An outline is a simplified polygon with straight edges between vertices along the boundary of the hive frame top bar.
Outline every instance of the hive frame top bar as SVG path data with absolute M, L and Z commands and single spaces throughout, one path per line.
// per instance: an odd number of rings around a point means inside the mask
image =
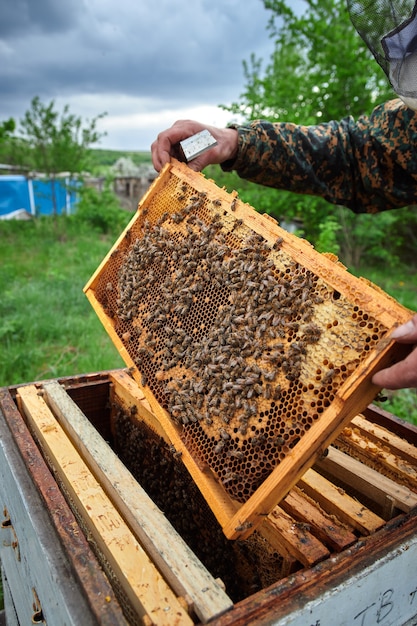
M 282 230 L 274 220 L 259 213 L 187 166 L 174 160 L 166 166 L 140 202 L 137 212 L 85 287 L 87 297 L 148 400 L 155 415 L 216 516 L 228 538 L 243 538 L 252 533 L 355 414 L 363 410 L 374 398 L 378 390 L 370 383 L 373 372 L 398 358 L 401 347 L 386 338 L 394 327 L 410 318 L 410 312 L 368 282 L 352 277 L 334 257 L 319 254 L 305 241 Z

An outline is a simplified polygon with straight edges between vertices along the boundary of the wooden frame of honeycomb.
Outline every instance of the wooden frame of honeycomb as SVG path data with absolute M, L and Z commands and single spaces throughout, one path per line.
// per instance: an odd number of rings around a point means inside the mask
M 335 257 L 318 253 L 309 243 L 281 229 L 274 219 L 260 213 L 175 159 L 167 165 L 139 203 L 139 209 L 85 287 L 85 293 L 149 403 L 156 418 L 204 496 L 229 539 L 248 537 L 351 419 L 373 400 L 379 390 L 371 383 L 372 373 L 401 357 L 405 348 L 386 338 L 395 326 L 410 319 L 411 313 L 386 294 L 368 282 L 350 275 Z

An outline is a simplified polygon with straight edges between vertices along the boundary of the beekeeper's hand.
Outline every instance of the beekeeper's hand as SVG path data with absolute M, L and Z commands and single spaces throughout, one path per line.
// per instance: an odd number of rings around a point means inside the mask
M 204 125 L 198 122 L 189 120 L 181 120 L 174 123 L 172 127 L 160 133 L 157 138 L 153 143 L 151 147 L 153 165 L 156 171 L 160 171 L 163 166 L 170 161 L 171 157 L 180 158 L 179 147 L 179 142 L 203 130 L 207 129 L 217 141 L 216 145 L 188 163 L 189 167 L 196 171 L 200 171 L 210 164 L 221 163 L 235 158 L 238 150 L 238 133 L 235 129 L 227 128 L 222 129 L 211 126 Z
M 382 370 L 374 374 L 372 381 L 375 385 L 383 388 L 392 390 L 406 388 L 417 387 L 417 314 L 412 319 L 395 329 L 390 337 L 400 343 L 413 345 L 411 351 L 406 358 L 392 366 Z

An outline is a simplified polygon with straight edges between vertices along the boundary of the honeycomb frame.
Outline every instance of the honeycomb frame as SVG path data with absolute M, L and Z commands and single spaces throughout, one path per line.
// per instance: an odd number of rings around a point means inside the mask
M 379 390 L 370 382 L 373 373 L 398 359 L 405 349 L 386 338 L 395 326 L 410 319 L 411 313 L 374 285 L 353 276 L 331 255 L 319 254 L 309 243 L 283 230 L 272 218 L 259 212 L 185 165 L 174 160 L 166 166 L 139 203 L 138 210 L 83 290 L 149 403 L 158 422 L 204 496 L 228 538 L 235 539 L 249 536 L 352 418 L 373 400 Z

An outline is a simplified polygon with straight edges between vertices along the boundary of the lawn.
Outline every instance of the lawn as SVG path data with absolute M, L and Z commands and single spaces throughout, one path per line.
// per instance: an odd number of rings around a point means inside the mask
M 0 289 L 2 296 L 0 302 L 0 386 L 118 367 L 122 365 L 121 359 L 83 293 L 83 287 L 113 243 L 112 237 L 83 229 L 78 232 L 63 221 L 44 220 L 16 223 L 0 223 Z

